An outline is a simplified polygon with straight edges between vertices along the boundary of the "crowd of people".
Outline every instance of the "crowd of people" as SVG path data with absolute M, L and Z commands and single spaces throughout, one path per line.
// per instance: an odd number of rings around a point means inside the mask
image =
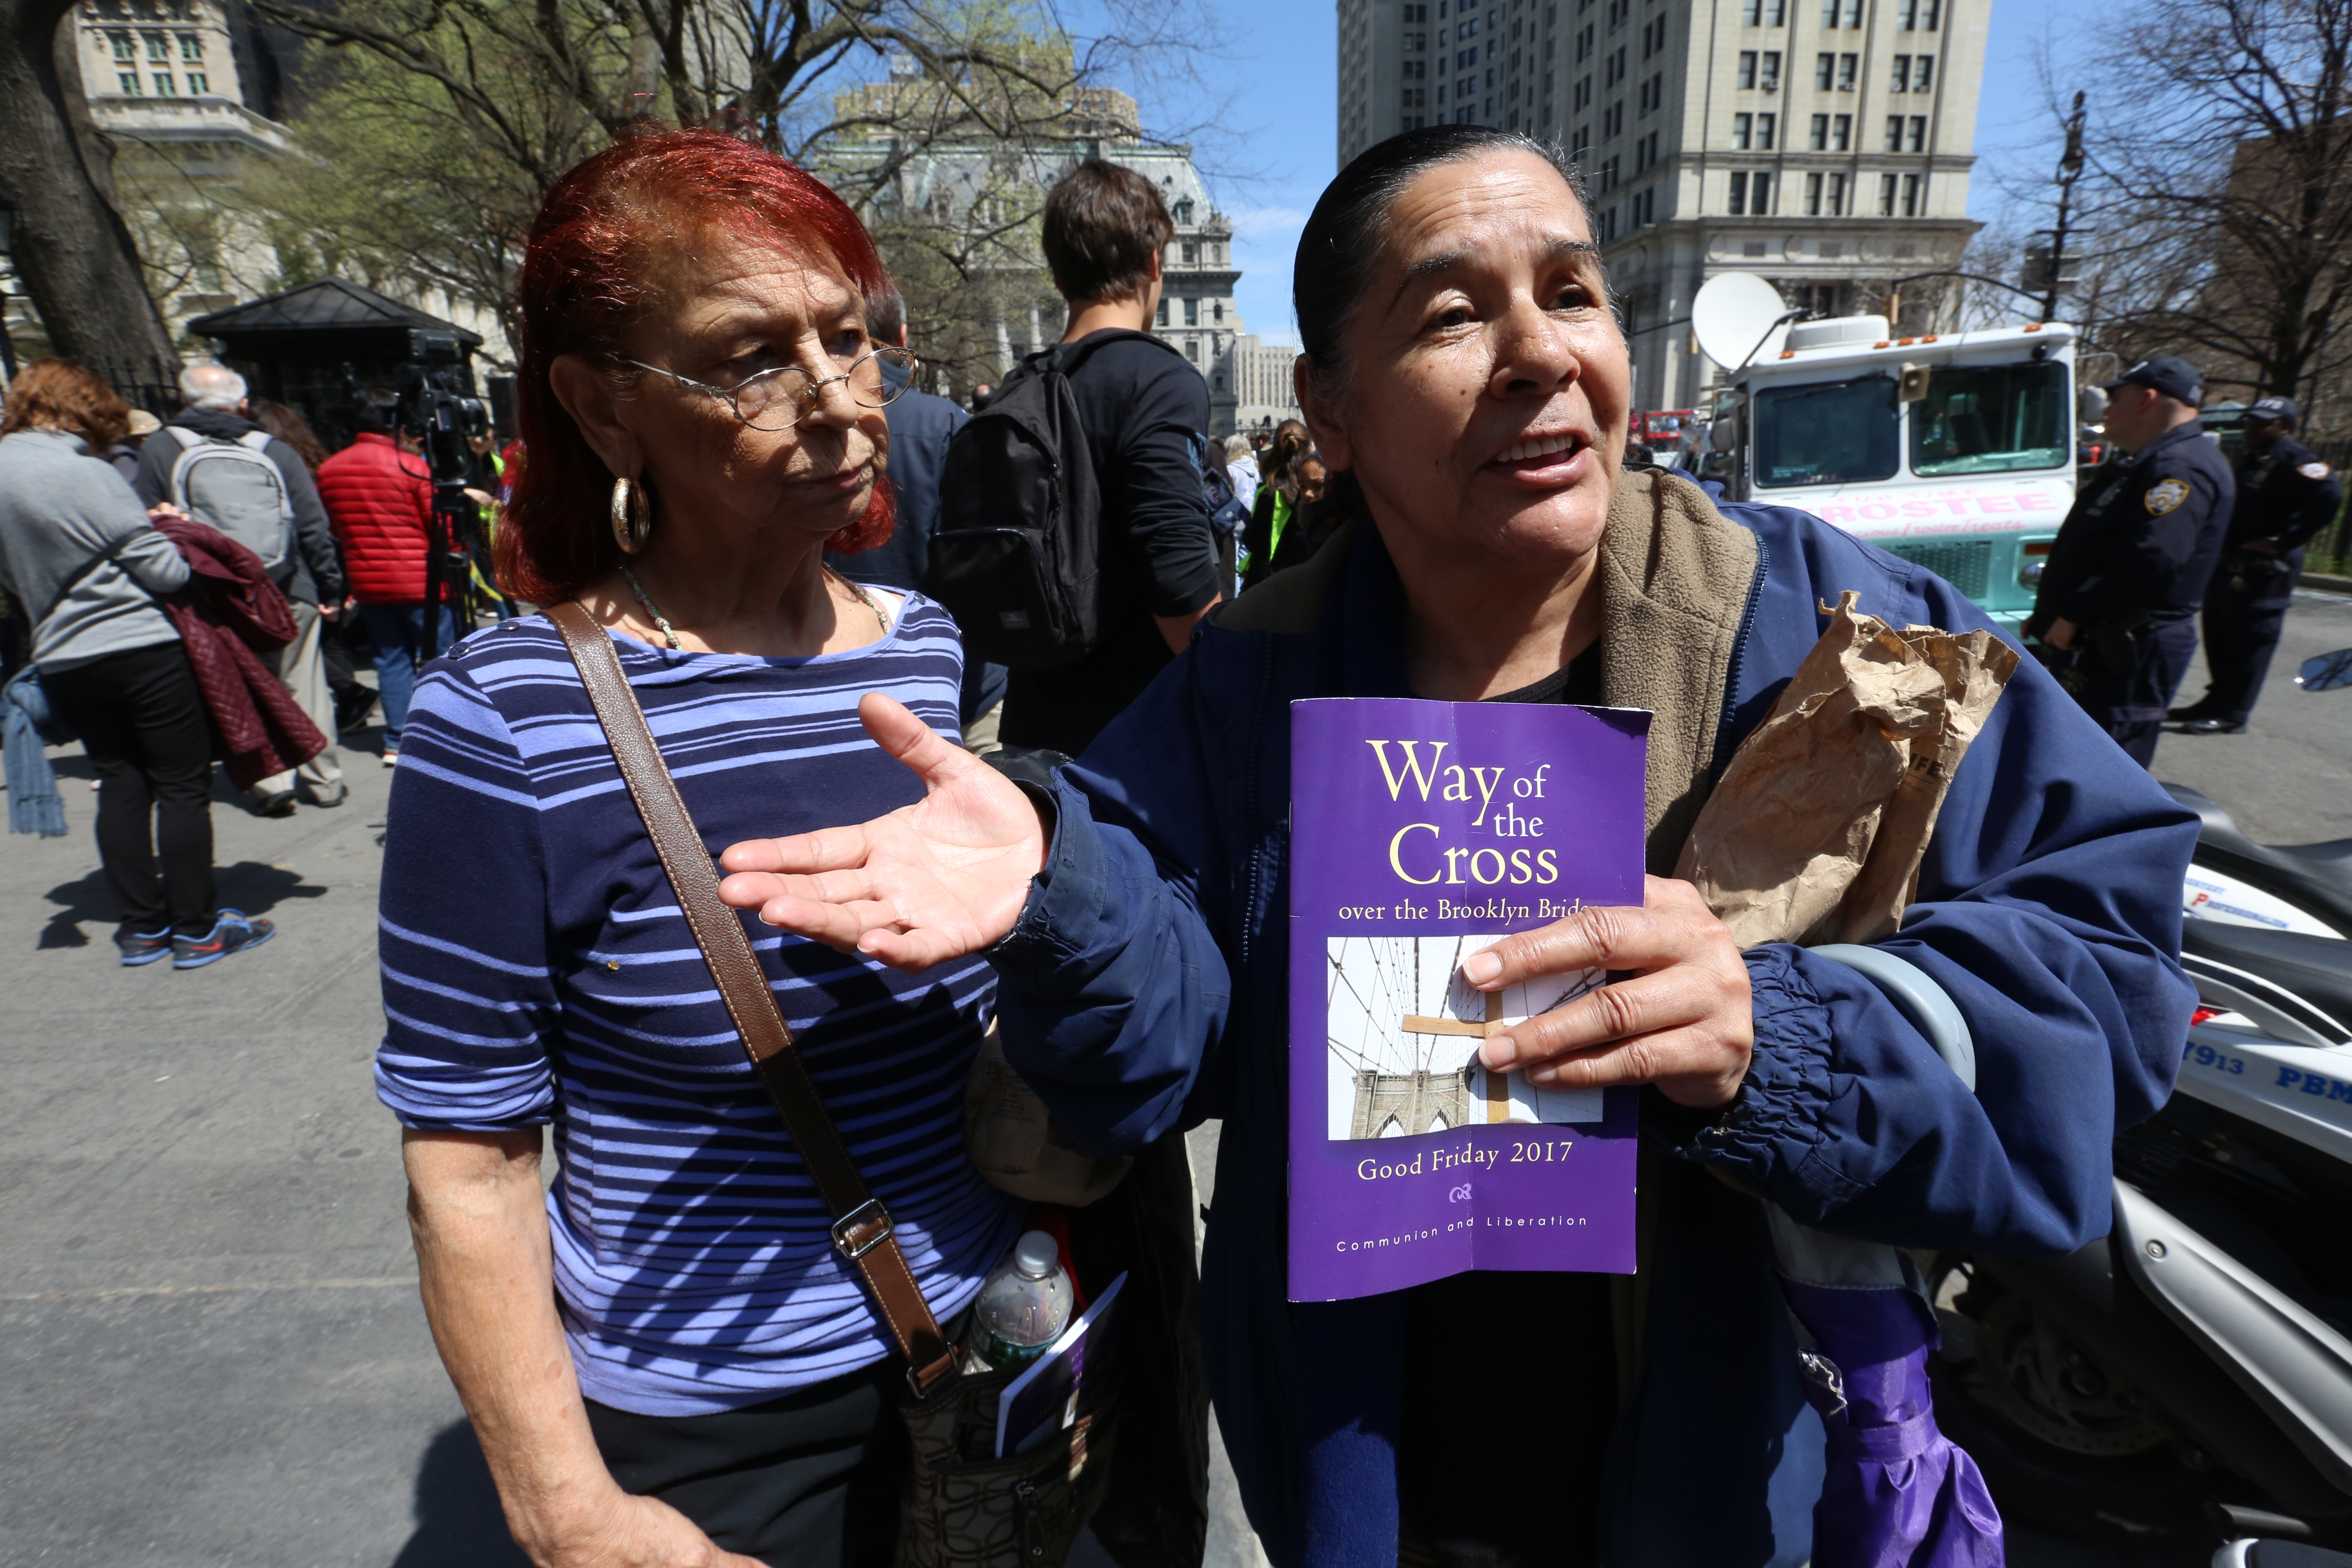
M 251 810 L 277 817 L 347 800 L 339 741 L 382 706 L 383 765 L 394 765 L 423 648 L 434 491 L 416 431 L 401 429 L 394 402 L 360 405 L 353 441 L 332 454 L 299 409 L 250 395 L 245 377 L 222 363 L 192 363 L 180 374 L 181 410 L 167 421 L 128 406 L 100 376 L 68 360 L 30 363 L 8 386 L 0 444 L 0 665 L 11 698 L 0 713 L 16 731 L 80 741 L 96 775 L 100 858 L 120 914 L 114 939 L 124 964 L 196 968 L 259 945 L 275 934 L 268 920 L 218 905 L 212 862 L 213 769 L 217 761 Z M 54 795 L 54 776 L 36 744 L 11 749 L 11 808 Z M 487 489 L 468 488 L 480 510 L 477 548 L 487 547 L 497 500 Z M 484 485 L 495 486 L 500 459 L 485 438 L 473 454 Z M 455 585 L 442 595 L 439 647 L 456 641 Z M 355 658 L 373 659 L 375 689 L 355 679 Z M 23 814 L 61 831 L 62 814 Z
M 51 362 L 18 378 L 0 447 L 0 579 L 26 609 L 39 681 L 100 772 L 100 841 L 128 962 L 265 941 L 268 923 L 214 907 L 206 812 L 221 717 L 163 605 L 192 599 L 187 518 L 247 539 L 267 499 L 280 519 L 235 584 L 284 636 L 268 658 L 292 712 L 249 758 L 261 809 L 341 799 L 331 650 L 356 614 L 375 664 L 392 783 L 383 879 L 381 1097 L 400 1122 L 425 1310 L 518 1540 L 541 1564 L 848 1564 L 1011 1561 L 906 1547 L 922 1407 L 992 1268 L 1042 1224 L 1087 1295 L 1122 1275 L 1118 1438 L 1084 1518 L 1121 1568 L 1198 1568 L 1205 1538 L 1211 1401 L 1252 1523 L 1274 1563 L 1759 1564 L 1807 1559 L 1825 1463 L 1759 1199 L 1823 1232 L 1909 1247 L 2068 1253 L 2107 1230 L 2111 1139 L 2168 1095 L 2195 995 L 2179 967 L 2179 887 L 2196 826 L 2038 664 L 2021 667 L 1953 778 L 1905 923 L 1876 950 L 1908 977 L 1902 998 L 1832 954 L 1778 942 L 1742 949 L 1674 867 L 1721 765 L 1765 718 L 1844 591 L 1893 626 L 1989 626 L 1959 594 L 1800 511 L 1735 505 L 1626 458 L 1631 371 L 1580 187 L 1555 151 L 1514 132 L 1446 124 L 1382 142 L 1339 173 L 1306 223 L 1295 278 L 1302 419 L 1213 448 L 1202 376 L 1150 334 L 1172 223 L 1148 179 L 1090 158 L 1050 192 L 1041 236 L 1067 323 L 972 410 L 921 390 L 903 301 L 856 213 L 803 169 L 719 132 L 636 128 L 558 179 L 529 237 L 519 293 L 516 443 L 489 550 L 505 619 L 459 626 L 425 586 L 430 489 L 410 436 L 382 408 L 333 456 L 217 365 L 189 370 L 186 410 L 115 469 L 128 412 L 86 373 Z M 1481 1047 L 1485 1067 L 1565 1087 L 1639 1089 L 1644 1148 L 1636 1276 L 1481 1273 L 1349 1302 L 1290 1300 L 1285 1265 L 1291 704 L 1337 696 L 1648 709 L 1645 900 L 1514 935 L 1463 970 L 1482 992 L 1597 966 L 1612 983 Z M 1089 480 L 1092 640 L 1077 658 L 1008 669 L 964 654 L 997 635 L 929 592 L 987 411 L 1051 376 L 1075 413 Z M 968 1152 L 966 1085 L 995 1056 L 1115 1185 L 1047 1212 Z M 1974 1085 L 1947 1069 L 1913 1003 L 1927 991 L 1974 1037 Z M 1198 1212 L 1182 1133 L 1223 1121 L 1213 1210 Z M 2053 554 L 2044 638 L 2096 595 Z M 1527 1373 L 1456 1376 L 1467 1344 Z

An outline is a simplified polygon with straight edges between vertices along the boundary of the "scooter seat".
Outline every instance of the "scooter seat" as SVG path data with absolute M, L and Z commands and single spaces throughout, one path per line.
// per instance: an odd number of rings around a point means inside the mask
M 2352 882 L 2352 838 L 2305 845 L 2268 847 L 2279 854 L 2306 862 L 2317 868 L 2335 871 Z
M 2298 846 L 2265 846 L 2249 839 L 2224 809 L 2206 796 L 2183 785 L 2163 784 L 2176 802 L 2197 813 L 2200 819 L 2198 861 L 2238 876 L 2297 906 L 2338 930 L 2352 930 L 2352 839 Z
M 2183 924 L 2182 952 L 2249 972 L 2292 992 L 2344 1026 L 2336 1038 L 2352 1038 L 2352 942 L 2205 920 L 2189 920 Z

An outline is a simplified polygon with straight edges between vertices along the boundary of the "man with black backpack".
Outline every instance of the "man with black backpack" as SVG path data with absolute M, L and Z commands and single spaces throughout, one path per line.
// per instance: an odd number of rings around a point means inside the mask
M 247 387 L 243 376 L 218 363 L 196 363 L 181 372 L 180 393 L 187 407 L 142 445 L 133 488 L 150 508 L 167 502 L 252 551 L 290 604 L 298 630 L 297 640 L 277 655 L 277 672 L 324 734 L 335 736 L 335 718 L 322 669 L 320 605 L 339 605 L 344 591 L 343 574 L 325 510 L 301 454 L 247 418 Z M 296 784 L 319 806 L 341 805 L 347 792 L 333 744 L 294 772 L 264 778 L 251 791 L 259 808 L 271 815 L 291 815 L 297 807 Z
M 1150 331 L 1161 292 L 1161 254 L 1175 230 L 1156 187 L 1137 172 L 1090 158 L 1059 180 L 1047 197 L 1043 218 L 1044 255 L 1071 314 L 1060 344 L 1028 356 L 958 434 L 950 450 L 926 589 L 958 616 L 971 658 L 991 658 L 1012 668 L 1001 733 L 1003 743 L 1079 754 L 1188 643 L 1193 625 L 1221 598 L 1222 569 L 1203 478 L 1210 397 L 1201 373 Z

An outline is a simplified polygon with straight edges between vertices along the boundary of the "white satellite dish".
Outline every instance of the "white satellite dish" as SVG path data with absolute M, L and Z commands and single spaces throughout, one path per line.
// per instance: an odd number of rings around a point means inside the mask
M 1701 349 L 1727 373 L 1777 354 L 1788 335 L 1788 322 L 1780 321 L 1790 310 L 1776 287 L 1755 273 L 1731 272 L 1718 275 L 1704 284 L 1693 300 L 1690 323 Z

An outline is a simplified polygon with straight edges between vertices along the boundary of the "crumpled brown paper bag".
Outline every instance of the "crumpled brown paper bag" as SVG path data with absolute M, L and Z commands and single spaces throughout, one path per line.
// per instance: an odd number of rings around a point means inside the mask
M 1132 1164 L 1132 1157 L 1096 1157 L 1075 1147 L 1053 1121 L 1045 1102 L 1006 1060 L 997 1026 L 992 1022 L 966 1084 L 963 1117 L 966 1149 L 975 1167 L 991 1184 L 1033 1202 L 1076 1207 L 1087 1206 L 1115 1187 Z
M 1702 809 L 1675 871 L 1696 887 L 1743 948 L 1768 942 L 1866 943 L 1895 932 L 1916 889 L 1920 861 L 1953 773 L 2018 665 L 2017 652 L 1986 630 L 1955 635 L 1929 626 L 1894 627 L 1854 608 L 1860 595 L 1849 590 L 1766 721 L 1744 742 Z

